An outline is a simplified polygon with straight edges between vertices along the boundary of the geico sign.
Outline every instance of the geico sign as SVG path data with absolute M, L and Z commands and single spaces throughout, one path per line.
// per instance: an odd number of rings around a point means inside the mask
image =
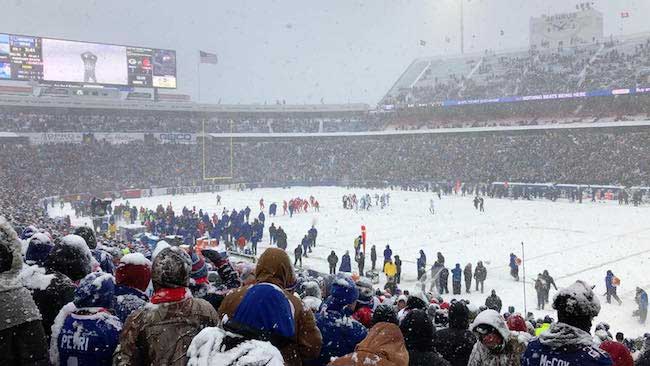
M 188 143 L 192 143 L 195 140 L 193 134 L 185 133 L 163 133 L 159 134 L 159 140 L 166 142 Z

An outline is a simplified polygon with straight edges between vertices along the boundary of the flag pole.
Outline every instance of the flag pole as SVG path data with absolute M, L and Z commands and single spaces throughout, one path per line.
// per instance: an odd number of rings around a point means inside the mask
M 524 307 L 524 313 L 526 317 L 527 315 L 527 311 L 526 290 L 526 281 L 525 260 L 524 243 L 522 240 L 521 244 L 522 248 L 522 261 L 523 281 L 522 280 Z
M 198 91 L 197 102 L 199 102 L 200 104 L 201 96 L 201 78 L 200 71 L 201 57 L 199 54 L 199 59 L 197 65 L 197 79 Z

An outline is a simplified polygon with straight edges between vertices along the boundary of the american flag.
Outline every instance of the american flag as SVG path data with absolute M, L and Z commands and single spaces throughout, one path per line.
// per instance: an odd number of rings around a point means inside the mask
M 216 54 L 207 52 L 200 50 L 200 63 L 213 64 L 217 64 L 218 62 L 218 58 Z

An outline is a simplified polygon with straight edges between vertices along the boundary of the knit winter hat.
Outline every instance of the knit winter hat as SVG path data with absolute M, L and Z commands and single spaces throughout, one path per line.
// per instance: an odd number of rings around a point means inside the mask
M 356 283 L 356 285 L 358 292 L 358 302 L 365 305 L 372 305 L 373 301 L 373 291 L 372 284 L 369 280 L 364 278 L 360 278 Z
M 92 271 L 93 258 L 83 238 L 76 235 L 67 235 L 62 238 L 59 241 L 50 252 L 44 264 L 47 270 L 59 272 L 67 276 L 73 281 L 79 281 Z
M 350 278 L 343 276 L 338 276 L 332 284 L 329 298 L 327 304 L 330 309 L 339 310 L 345 306 L 354 302 L 358 299 L 359 292 L 355 284 Z
M 391 323 L 398 325 L 398 321 L 397 314 L 392 306 L 385 304 L 380 304 L 374 311 L 372 317 L 372 323 L 375 324 L 382 322 L 386 322 Z
M 81 280 L 79 285 L 75 290 L 73 302 L 77 308 L 94 307 L 100 307 L 110 309 L 114 308 L 113 307 L 115 285 L 113 276 L 102 272 L 94 272 L 89 274 Z
M 154 289 L 186 287 L 189 285 L 189 281 L 192 264 L 190 256 L 179 247 L 166 247 L 155 256 L 152 267 L 152 280 Z
M 193 252 L 190 254 L 192 262 L 191 274 L 190 275 L 193 280 L 197 280 L 208 276 L 208 271 L 207 267 L 203 258 L 198 256 L 196 253 Z
M 235 311 L 232 320 L 235 326 L 234 331 L 239 325 L 239 330 L 255 330 L 254 338 L 262 340 L 270 340 L 270 335 L 277 335 L 289 338 L 295 336 L 295 324 L 292 309 L 290 304 L 282 289 L 276 285 L 268 283 L 259 283 L 249 288 Z M 244 329 L 240 328 L 244 325 Z
M 96 249 L 97 245 L 95 234 L 92 228 L 91 228 L 84 226 L 80 226 L 75 229 L 74 234 L 82 237 L 85 241 L 89 249 Z
M 116 270 L 115 277 L 116 284 L 125 286 L 137 289 L 144 292 L 147 288 L 151 279 L 151 262 L 145 258 L 143 254 L 139 253 L 131 253 L 123 256 L 120 260 L 120 262 Z
M 47 257 L 50 252 L 54 247 L 49 237 L 42 233 L 36 233 L 31 236 L 28 242 L 28 247 L 25 255 L 25 259 L 28 264 L 35 264 L 42 267 Z
M 570 286 L 559 290 L 555 296 L 553 302 L 553 308 L 558 311 L 558 316 L 564 319 L 571 318 L 585 318 L 592 319 L 597 316 L 601 309 L 599 301 L 592 289 L 592 286 L 583 281 L 579 280 Z

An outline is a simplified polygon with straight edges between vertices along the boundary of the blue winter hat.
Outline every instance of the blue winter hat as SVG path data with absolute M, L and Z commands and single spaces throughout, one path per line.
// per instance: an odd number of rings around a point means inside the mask
M 192 267 L 190 275 L 191 279 L 197 280 L 201 278 L 204 278 L 208 276 L 208 270 L 206 265 L 204 259 L 199 257 L 196 253 L 192 251 L 190 256 L 192 261 Z
M 295 335 L 295 325 L 292 306 L 282 290 L 278 286 L 268 283 L 259 283 L 249 288 L 244 297 L 238 306 L 232 319 L 235 324 L 244 326 L 257 331 L 290 338 Z
M 354 282 L 350 278 L 343 276 L 338 276 L 332 284 L 329 297 L 327 303 L 328 308 L 332 310 L 339 310 L 345 306 L 352 303 L 358 299 L 359 292 Z
M 28 264 L 35 264 L 39 266 L 44 266 L 44 263 L 48 255 L 53 248 L 54 247 L 49 237 L 42 233 L 37 233 L 32 235 L 29 241 L 28 247 L 25 255 L 25 259 Z
M 109 309 L 113 308 L 114 295 L 115 285 L 113 276 L 102 272 L 94 272 L 89 274 L 81 280 L 79 285 L 75 291 L 73 302 L 77 308 L 96 307 L 100 307 Z

